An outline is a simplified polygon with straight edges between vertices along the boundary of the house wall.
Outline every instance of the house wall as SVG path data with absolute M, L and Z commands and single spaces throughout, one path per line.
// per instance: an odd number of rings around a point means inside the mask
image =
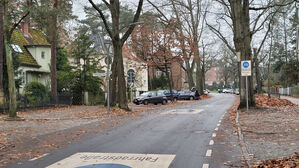
M 41 67 L 37 70 L 39 71 L 42 72 L 50 72 L 50 68 L 51 54 L 51 48 L 49 47 L 28 47 L 28 50 L 30 53 L 38 63 Z M 45 54 L 44 58 L 41 57 L 43 51 Z
M 128 70 L 133 69 L 135 73 L 135 78 L 134 87 L 132 88 L 136 89 L 136 96 L 138 96 L 140 92 L 148 91 L 148 73 L 147 66 L 146 64 L 141 62 L 137 62 L 137 61 L 126 58 L 124 58 L 124 68 L 125 78 L 127 81 L 127 74 Z
M 176 90 L 181 91 L 179 90 L 184 90 L 185 76 L 185 72 L 181 67 L 180 63 L 179 63 L 175 61 L 176 62 L 172 62 L 171 67 L 172 78 L 173 84 L 173 88 Z
M 27 49 L 41 67 L 39 68 L 32 67 L 26 66 L 20 66 L 19 68 L 21 71 L 21 75 L 23 79 L 23 82 L 20 87 L 20 93 L 23 93 L 25 85 L 31 82 L 36 81 L 41 83 L 47 87 L 51 88 L 50 87 L 50 67 L 51 51 L 50 47 L 28 47 Z M 44 52 L 44 58 L 42 58 L 41 53 Z
M 50 81 L 51 83 L 50 77 L 50 73 L 40 72 L 39 68 L 28 67 L 24 66 L 20 66 L 19 69 L 20 71 L 21 69 L 21 76 L 23 79 L 23 81 L 20 87 L 20 93 L 22 93 L 24 92 L 24 88 L 26 85 L 27 84 L 31 82 L 36 81 L 43 84 L 44 85 L 49 88 L 50 88 Z

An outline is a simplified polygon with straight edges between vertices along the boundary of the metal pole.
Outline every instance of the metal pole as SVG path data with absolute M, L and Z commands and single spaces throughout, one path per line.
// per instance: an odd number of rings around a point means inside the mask
M 110 93 L 110 74 L 109 76 L 110 72 L 109 73 L 110 69 L 110 57 L 109 50 L 108 48 L 107 57 L 107 73 L 106 77 L 107 83 L 107 113 L 111 112 L 110 111 L 110 95 L 109 97 Z
M 246 108 L 248 112 L 248 76 L 246 76 Z

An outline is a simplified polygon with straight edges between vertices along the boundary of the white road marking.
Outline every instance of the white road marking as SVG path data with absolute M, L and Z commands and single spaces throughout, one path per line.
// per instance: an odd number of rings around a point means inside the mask
M 214 143 L 214 141 L 212 140 L 210 140 L 209 145 L 213 145 Z
M 218 128 L 220 125 L 221 124 L 217 124 Z
M 50 153 L 46 153 L 37 157 L 35 157 L 31 159 L 29 159 L 29 161 L 33 161 L 39 159 L 48 155 Z
M 171 110 L 166 112 L 160 113 L 164 115 L 167 114 L 197 114 L 203 111 L 203 109 L 196 109 L 198 110 L 188 111 L 180 111 L 182 112 L 175 110 Z
M 209 168 L 209 164 L 203 164 L 202 168 Z
M 216 137 L 216 133 L 214 133 L 213 132 L 212 137 Z
M 206 156 L 209 157 L 212 155 L 212 150 L 210 148 L 208 151 L 207 149 Z
M 96 165 L 103 166 L 111 166 L 112 164 L 121 165 L 133 168 L 168 168 L 171 163 L 175 157 L 175 155 L 157 154 L 142 154 L 122 153 L 77 153 L 69 157 L 59 161 L 47 167 L 48 168 L 70 168 L 88 166 L 98 166 Z
M 216 126 L 215 131 L 218 131 L 218 127 L 217 128 Z

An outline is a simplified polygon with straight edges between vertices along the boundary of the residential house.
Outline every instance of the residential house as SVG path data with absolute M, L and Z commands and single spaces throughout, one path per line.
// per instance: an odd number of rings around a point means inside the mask
M 134 93 L 133 97 L 137 96 L 146 91 L 148 91 L 148 75 L 147 64 L 142 60 L 132 53 L 128 45 L 124 44 L 122 51 L 124 67 L 124 71 L 125 77 L 129 90 L 134 92 Z M 99 34 L 92 37 L 92 39 L 90 39 L 94 41 L 98 53 L 104 57 L 105 58 L 100 61 L 101 66 L 103 67 L 100 73 L 106 74 L 107 70 L 107 53 L 104 42 L 104 37 Z M 110 55 L 111 56 L 113 61 L 113 54 L 111 54 L 113 49 L 112 45 L 110 48 Z M 104 84 L 103 89 L 106 90 L 106 82 L 104 82 Z M 106 76 L 104 76 L 103 75 L 104 81 Z
M 171 76 L 172 79 L 173 89 L 180 91 L 180 90 L 184 90 L 188 88 L 188 86 L 186 82 L 186 74 L 184 70 L 181 66 L 181 62 L 180 64 L 179 60 L 173 60 L 169 66 L 169 72 Z M 165 76 L 165 72 L 162 72 L 155 64 L 151 64 L 150 66 L 149 64 L 149 77 L 151 81 L 154 77 L 158 77 L 162 75 L 163 73 Z
M 124 69 L 126 80 L 130 89 L 133 89 L 135 93 L 135 96 L 137 96 L 141 94 L 143 92 L 148 91 L 148 68 L 146 63 L 142 60 L 133 54 L 130 50 L 128 45 L 126 44 L 125 43 L 122 49 L 122 52 L 124 64 Z M 132 80 L 133 78 L 133 82 Z
M 22 84 L 21 84 L 19 92 L 23 92 L 25 85 L 33 81 L 36 81 L 41 83 L 50 88 L 50 73 L 51 45 L 47 40 L 45 34 L 41 31 L 36 29 L 30 28 L 28 23 L 23 22 L 20 27 L 14 30 L 12 35 L 11 44 L 14 54 L 18 54 L 17 55 L 20 61 L 20 65 L 19 69 L 21 72 L 20 76 L 23 80 Z
M 222 82 L 224 81 L 223 74 L 223 67 L 213 67 L 207 71 L 205 75 L 205 84 L 209 86 L 212 86 L 213 82 L 216 82 L 218 85 L 222 80 Z

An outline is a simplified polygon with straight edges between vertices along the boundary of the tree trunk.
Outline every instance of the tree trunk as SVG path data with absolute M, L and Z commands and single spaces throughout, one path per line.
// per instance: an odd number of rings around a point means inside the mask
M 259 62 L 257 53 L 257 49 L 255 47 L 254 50 L 254 60 L 253 58 L 254 62 L 255 73 L 257 88 L 257 93 L 260 93 L 258 94 L 262 93 L 262 87 L 261 78 L 259 70 Z
M 55 104 L 57 103 L 57 88 L 56 71 L 56 42 L 57 31 L 56 33 L 57 25 L 57 16 L 56 12 L 58 0 L 54 0 L 53 8 L 52 29 L 51 49 L 51 93 L 52 103 Z
M 193 72 L 193 68 L 190 67 L 190 65 L 189 61 L 185 61 L 186 65 L 186 70 L 188 82 L 189 89 L 191 90 L 194 86 Z
M 17 117 L 17 113 L 16 112 L 17 108 L 16 95 L 15 81 L 14 76 L 14 71 L 13 64 L 12 53 L 9 42 L 10 41 L 9 37 L 10 27 L 8 20 L 8 1 L 4 0 L 4 4 L 2 0 L 2 2 L 4 7 L 4 18 L 3 23 L 5 35 L 4 36 L 4 44 L 6 60 L 7 70 L 8 75 L 8 79 L 9 101 L 9 117 Z
M 0 95 L 3 95 L 1 94 L 3 91 L 3 64 L 4 66 L 3 62 L 4 52 L 3 54 L 4 48 L 4 44 L 3 46 L 4 41 L 3 36 L 4 38 L 3 23 L 3 15 L 4 17 L 3 5 L 1 1 L 0 6 Z M 0 97 L 1 100 L 3 98 L 1 97 Z
M 117 81 L 117 58 L 114 54 L 114 57 L 113 62 L 111 68 L 111 73 L 112 71 L 111 78 L 111 82 L 109 83 L 110 85 L 110 105 L 112 106 L 116 106 L 116 101 L 117 103 L 116 97 L 117 89 L 116 85 Z M 116 53 L 115 49 L 113 49 L 115 54 L 115 51 Z
M 234 31 L 234 42 L 236 50 L 236 51 L 240 51 L 241 55 L 241 60 L 252 60 L 251 57 L 252 56 L 251 51 L 251 36 L 250 25 L 249 20 L 250 22 L 249 9 L 249 0 L 229 0 L 230 5 L 231 9 L 231 15 L 233 23 Z M 246 77 L 240 77 L 240 108 L 245 107 L 246 107 Z M 253 79 L 251 75 L 249 78 L 248 76 L 248 100 L 249 106 L 255 106 L 253 87 Z
M 118 88 L 119 102 L 118 107 L 122 109 L 129 110 L 127 97 L 126 80 L 125 82 L 124 69 L 122 53 L 122 45 L 118 40 L 118 45 L 116 45 L 115 56 L 117 57 L 118 63 L 117 69 L 118 83 Z
M 166 59 L 165 57 L 165 59 L 166 61 L 164 66 L 167 79 L 169 89 L 170 93 L 170 97 L 171 101 L 173 101 L 173 97 L 172 86 L 172 81 L 171 74 L 169 74 L 168 69 L 167 63 L 168 63 Z
M 12 53 L 11 49 L 7 40 L 5 38 L 4 42 L 5 46 L 6 58 L 7 71 L 8 75 L 9 93 L 9 117 L 15 117 L 17 116 L 16 111 L 17 107 L 16 96 L 16 91 L 15 84 L 14 73 L 13 64 Z

